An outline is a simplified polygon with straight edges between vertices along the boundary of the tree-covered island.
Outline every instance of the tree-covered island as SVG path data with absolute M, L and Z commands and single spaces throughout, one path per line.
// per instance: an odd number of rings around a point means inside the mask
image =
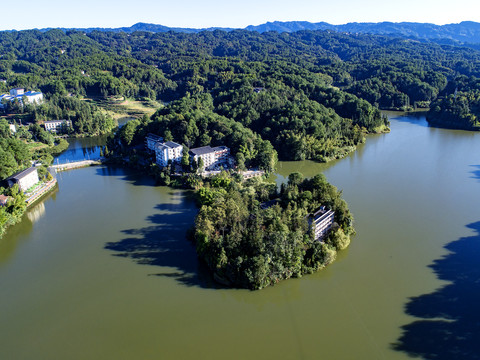
M 300 173 L 294 173 L 289 176 L 288 181 L 278 192 L 276 185 L 257 178 L 242 183 L 224 173 L 205 180 L 204 186 L 196 191 L 200 210 L 195 222 L 194 240 L 198 254 L 213 272 L 216 280 L 226 285 L 251 289 L 260 289 L 292 277 L 299 277 L 321 269 L 335 260 L 337 251 L 344 249 L 349 245 L 351 237 L 354 233 L 352 216 L 340 193 L 335 187 L 328 183 L 323 175 L 318 175 L 310 179 L 304 179 Z M 314 216 L 322 206 L 334 213 L 333 223 L 328 223 L 328 231 L 322 236 L 315 236 Z

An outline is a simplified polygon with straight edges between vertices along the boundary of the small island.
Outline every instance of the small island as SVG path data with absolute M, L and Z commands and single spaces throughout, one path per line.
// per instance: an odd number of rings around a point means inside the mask
M 204 184 L 196 192 L 200 210 L 195 222 L 194 240 L 199 257 L 204 260 L 213 273 L 215 280 L 225 285 L 256 290 L 275 284 L 282 280 L 315 272 L 323 268 L 335 260 L 337 251 L 344 249 L 350 244 L 350 237 L 354 235 L 353 218 L 346 203 L 341 197 L 341 193 L 321 174 L 309 179 L 304 179 L 300 173 L 293 173 L 289 175 L 287 184 L 282 184 L 279 192 L 276 185 L 259 178 L 243 181 L 225 173 L 204 180 Z

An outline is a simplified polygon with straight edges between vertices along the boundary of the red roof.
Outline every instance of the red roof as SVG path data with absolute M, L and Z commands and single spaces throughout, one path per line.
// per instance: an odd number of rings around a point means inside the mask
M 0 205 L 5 205 L 10 197 L 9 196 L 1 195 L 0 196 Z

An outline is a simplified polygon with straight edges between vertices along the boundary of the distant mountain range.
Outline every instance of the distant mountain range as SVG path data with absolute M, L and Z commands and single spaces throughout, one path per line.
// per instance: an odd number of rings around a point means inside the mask
M 391 22 L 369 23 L 349 23 L 341 25 L 333 25 L 325 22 L 313 23 L 302 21 L 297 21 L 285 22 L 275 21 L 255 26 L 251 25 L 243 29 L 261 33 L 269 31 L 282 32 L 294 32 L 302 30 L 328 30 L 352 33 L 366 33 L 386 35 L 394 35 L 429 40 L 438 40 L 443 39 L 456 42 L 469 43 L 480 43 L 480 23 L 467 21 L 456 24 L 437 25 L 428 23 L 419 23 L 407 22 L 395 23 Z M 129 33 L 137 31 L 160 32 L 166 32 L 171 31 L 189 33 L 197 33 L 203 31 L 212 31 L 216 30 L 231 31 L 237 29 L 231 28 L 205 28 L 201 29 L 185 28 L 176 28 L 153 24 L 143 23 L 138 23 L 130 27 L 114 28 L 94 28 L 74 29 L 87 32 L 96 31 L 103 31 L 124 32 Z M 63 28 L 62 30 L 72 30 Z M 40 29 L 43 31 L 50 29 Z
M 315 23 L 303 22 L 268 22 L 268 23 L 256 26 L 248 26 L 246 30 L 262 32 L 270 31 L 285 32 L 290 32 L 302 30 L 330 30 L 342 32 L 357 33 L 367 33 L 385 35 L 399 35 L 409 37 L 414 37 L 420 39 L 448 39 L 462 42 L 475 43 L 480 43 L 480 23 L 472 22 L 462 22 L 458 24 L 437 25 L 426 23 L 416 23 L 408 22 L 394 23 L 390 22 L 370 23 L 350 23 L 342 25 L 334 25 L 324 22 Z

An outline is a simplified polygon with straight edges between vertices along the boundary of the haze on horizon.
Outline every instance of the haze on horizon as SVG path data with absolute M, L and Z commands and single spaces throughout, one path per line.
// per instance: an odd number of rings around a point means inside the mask
M 405 0 L 401 2 L 388 0 L 365 0 L 360 6 L 357 1 L 351 0 L 330 1 L 300 0 L 295 2 L 284 0 L 248 0 L 227 2 L 218 0 L 208 0 L 200 1 L 188 0 L 166 1 L 142 0 L 135 2 L 123 0 L 89 0 L 70 2 L 55 0 L 34 1 L 24 0 L 21 10 L 9 12 L 1 21 L 0 30 L 21 30 L 39 28 L 77 28 L 100 27 L 108 28 L 127 27 L 139 22 L 151 23 L 173 27 L 196 28 L 221 27 L 243 28 L 249 25 L 257 25 L 272 21 L 292 21 L 327 22 L 333 24 L 343 24 L 351 22 L 420 22 L 441 25 L 466 21 L 480 22 L 480 5 L 477 0 L 423 0 Z M 9 8 L 6 3 L 2 9 Z

